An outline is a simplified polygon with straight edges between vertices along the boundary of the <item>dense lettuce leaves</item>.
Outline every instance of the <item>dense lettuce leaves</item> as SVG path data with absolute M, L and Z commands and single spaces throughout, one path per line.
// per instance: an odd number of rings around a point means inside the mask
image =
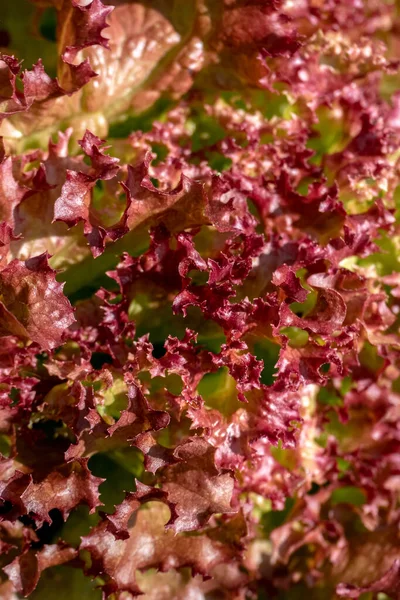
M 314 598 L 399 598 L 400 243 L 399 213 L 399 13 L 397 3 L 372 0 L 186 0 L 106 0 L 16 0 L 5 9 L 0 29 L 0 594 L 5 599 L 58 597 L 163 600 L 244 600 Z

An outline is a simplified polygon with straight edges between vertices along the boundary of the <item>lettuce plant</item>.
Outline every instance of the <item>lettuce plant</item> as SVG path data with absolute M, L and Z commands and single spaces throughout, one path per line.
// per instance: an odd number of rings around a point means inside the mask
M 0 35 L 0 442 L 0 597 L 6 600 L 31 599 L 198 600 L 398 599 L 400 594 L 399 505 L 400 479 L 400 206 L 399 201 L 400 93 L 399 58 L 400 4 L 394 0 L 115 0 L 116 7 L 102 0 L 14 0 L 1 6 Z

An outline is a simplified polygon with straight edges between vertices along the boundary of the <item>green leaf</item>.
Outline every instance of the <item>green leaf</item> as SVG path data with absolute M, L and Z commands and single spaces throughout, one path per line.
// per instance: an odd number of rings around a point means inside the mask
M 28 597 L 32 600 L 101 600 L 102 595 L 101 590 L 96 589 L 96 580 L 92 580 L 84 575 L 81 570 L 67 566 L 59 566 L 45 570 L 42 574 L 36 590 Z
M 333 491 L 331 498 L 331 502 L 333 505 L 345 503 L 347 504 L 351 504 L 355 506 L 362 506 L 366 501 L 366 495 L 364 491 L 354 486 L 346 486 L 337 489 Z

